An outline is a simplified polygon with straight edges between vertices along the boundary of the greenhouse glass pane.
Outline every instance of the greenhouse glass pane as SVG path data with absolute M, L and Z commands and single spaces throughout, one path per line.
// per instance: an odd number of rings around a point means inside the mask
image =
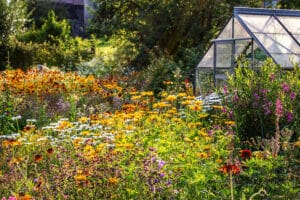
M 293 65 L 292 64 L 289 59 L 293 55 L 293 57 L 299 57 L 296 55 L 300 54 L 300 48 L 298 44 L 294 40 L 285 30 L 275 18 L 270 16 L 257 16 L 245 15 L 241 15 L 241 18 L 253 33 L 258 40 L 270 54 L 274 58 L 277 63 L 282 65 L 286 67 Z
M 234 19 L 234 38 L 250 38 L 250 36 L 244 28 L 243 26 L 242 28 L 242 26 L 237 19 Z
M 291 54 L 272 54 L 272 55 L 276 62 L 280 64 L 283 67 L 292 67 L 293 65 L 293 63 L 300 63 L 300 55 L 298 54 L 299 55 Z
M 216 59 L 216 67 L 219 68 L 230 68 L 232 65 L 232 44 L 230 41 L 229 43 L 223 44 L 217 44 Z
M 207 52 L 200 62 L 197 67 L 200 68 L 200 67 L 205 68 L 213 68 L 213 64 L 214 52 L 214 45 L 212 45 Z
M 284 25 L 293 35 L 298 41 L 299 43 L 300 41 L 300 17 L 291 17 L 283 16 L 279 16 L 278 18 Z
M 249 39 L 250 40 L 239 40 L 235 41 L 235 58 L 236 58 L 242 55 L 243 54 L 244 56 L 247 52 L 251 51 L 251 45 L 252 47 L 251 42 L 253 42 Z
M 218 39 L 227 39 L 232 38 L 232 20 L 234 19 L 231 19 L 227 24 L 218 37 Z
M 256 33 L 255 35 L 257 38 L 264 46 L 266 48 L 270 54 L 275 53 L 300 53 L 300 49 L 297 43 L 295 43 L 293 39 L 287 34 L 270 34 L 260 33 Z
M 239 16 L 248 27 L 249 28 L 251 32 L 255 33 L 260 32 L 270 32 L 274 33 L 274 28 L 272 31 L 272 27 L 268 26 L 271 20 L 272 22 L 272 17 L 268 16 L 250 15 L 241 14 Z

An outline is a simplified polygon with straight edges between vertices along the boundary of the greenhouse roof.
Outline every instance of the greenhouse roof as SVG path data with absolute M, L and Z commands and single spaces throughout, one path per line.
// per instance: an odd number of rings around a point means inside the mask
M 222 69 L 226 69 L 234 67 L 236 63 L 242 56 L 248 59 L 252 64 L 252 66 L 257 65 L 268 57 L 270 57 L 278 64 L 285 68 L 290 68 L 294 66 L 294 63 L 300 63 L 300 10 L 261 9 L 255 8 L 236 7 L 232 17 L 216 39 L 212 41 L 212 45 L 206 53 L 198 65 L 197 69 L 203 68 Z

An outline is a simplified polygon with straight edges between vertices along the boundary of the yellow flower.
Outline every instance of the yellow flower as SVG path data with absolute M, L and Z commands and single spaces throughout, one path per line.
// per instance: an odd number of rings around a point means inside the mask
M 202 113 L 198 115 L 201 120 L 201 118 L 205 118 L 209 115 L 206 113 Z
M 223 106 L 217 105 L 213 105 L 212 108 L 217 109 L 223 109 Z
M 79 147 L 80 145 L 81 140 L 82 142 L 82 138 L 75 138 L 73 141 L 73 143 L 75 147 Z
M 189 105 L 189 109 L 193 111 L 201 111 L 202 110 L 202 106 L 200 105 Z
M 226 121 L 225 124 L 231 126 L 235 125 L 235 122 L 233 121 Z
M 11 166 L 15 164 L 18 164 L 24 159 L 20 157 L 16 158 L 13 158 L 9 161 L 8 165 Z
M 86 145 L 84 148 L 83 152 L 84 156 L 88 159 L 92 159 L 96 156 L 96 152 L 94 148 L 90 145 Z
M 300 141 L 298 141 L 294 143 L 294 146 L 300 148 Z
M 184 139 L 185 142 L 192 142 L 192 140 L 190 138 L 186 137 Z
M 165 100 L 167 101 L 171 101 L 172 102 L 176 100 L 178 98 L 174 95 L 170 95 L 166 97 Z
M 110 177 L 108 180 L 109 183 L 112 184 L 117 184 L 119 182 L 118 178 L 114 177 Z
M 70 124 L 72 123 L 68 121 L 61 121 L 59 124 L 58 129 L 61 130 L 65 129 L 70 128 L 74 125 Z
M 207 158 L 209 155 L 205 152 L 199 152 L 201 153 L 196 153 L 196 155 L 200 158 Z
M 141 92 L 141 96 L 153 96 L 154 95 L 153 91 L 144 91 L 146 92 Z
M 122 145 L 128 149 L 130 149 L 134 147 L 134 144 L 130 143 L 124 143 L 126 144 Z
M 178 93 L 177 96 L 180 97 L 186 97 L 188 95 L 185 93 Z
M 87 135 L 91 134 L 90 133 L 90 131 L 82 131 L 81 134 L 86 136 Z
M 96 152 L 101 152 L 104 148 L 106 145 L 107 144 L 102 143 L 100 144 L 96 147 Z
M 8 139 L 10 140 L 5 140 L 2 142 L 2 146 L 8 148 L 8 147 L 12 147 L 21 145 L 21 142 L 15 139 Z
M 190 100 L 184 100 L 186 101 L 182 101 L 181 104 L 184 105 L 190 105 L 194 102 Z
M 208 150 L 210 150 L 212 146 L 210 145 L 206 145 L 202 148 L 207 151 Z
M 78 122 L 83 123 L 87 123 L 89 119 L 90 118 L 84 117 L 82 117 L 78 119 Z
M 153 108 L 164 108 L 171 107 L 171 105 L 166 102 L 161 102 L 153 104 Z
M 140 100 L 141 98 L 141 96 L 139 95 L 135 95 L 137 96 L 133 96 L 132 95 L 131 100 L 135 101 L 136 100 Z
M 202 129 L 199 131 L 199 135 L 205 137 L 207 137 L 208 136 L 205 130 L 206 129 Z
M 79 175 L 75 175 L 74 178 L 76 181 L 86 181 L 87 180 L 87 176 L 83 174 L 77 174 Z

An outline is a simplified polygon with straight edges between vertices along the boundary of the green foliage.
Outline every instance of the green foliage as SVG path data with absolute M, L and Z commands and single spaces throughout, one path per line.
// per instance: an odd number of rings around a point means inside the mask
M 0 59 L 0 70 L 1 70 L 5 69 L 5 65 L 9 65 L 9 59 L 10 61 L 9 55 L 10 45 L 10 38 L 12 38 L 24 32 L 25 30 L 25 23 L 28 21 L 29 13 L 27 13 L 27 7 L 26 3 L 22 0 L 10 0 L 8 4 L 6 0 L 1 0 L 0 3 Z
M 93 44 L 92 40 L 77 38 L 79 37 L 73 38 L 70 35 L 70 27 L 66 20 L 58 21 L 54 12 L 50 11 L 47 19 L 40 29 L 33 29 L 19 36 L 18 39 L 12 39 L 10 49 L 11 58 L 10 58 L 12 66 L 26 69 L 32 65 L 45 63 L 49 66 L 55 66 L 60 67 L 65 70 L 74 70 L 83 61 L 89 60 L 95 53 L 93 50 L 95 44 Z
M 271 60 L 267 60 L 258 70 L 254 70 L 248 67 L 248 63 L 242 63 L 235 70 L 234 74 L 230 75 L 228 81 L 228 89 L 231 93 L 231 96 L 226 99 L 229 108 L 228 112 L 232 112 L 237 123 L 237 130 L 242 139 L 247 139 L 259 136 L 263 138 L 268 138 L 273 137 L 277 127 L 281 128 L 286 127 L 293 128 L 294 131 L 299 130 L 299 117 L 298 115 L 300 107 L 296 102 L 299 98 L 299 92 L 300 86 L 297 80 L 300 75 L 299 67 L 295 66 L 294 70 L 288 71 L 284 71 L 281 67 L 274 64 Z
M 70 30 L 70 26 L 66 20 L 58 21 L 54 12 L 55 11 L 51 11 L 48 13 L 48 17 L 47 19 L 44 23 L 41 28 L 37 30 L 33 29 L 18 37 L 19 40 L 25 42 L 32 42 L 39 43 L 48 42 L 51 44 L 56 44 L 60 41 L 57 40 L 67 41 L 69 39 L 71 31 Z
M 84 75 L 92 74 L 98 78 L 102 77 L 115 76 L 123 76 L 128 71 L 124 66 L 129 64 L 135 57 L 137 53 L 135 48 L 133 44 L 124 37 L 113 36 L 108 40 L 100 39 L 96 39 L 93 35 L 90 41 L 91 43 L 91 47 L 93 47 L 95 52 L 95 56 L 90 60 L 86 62 L 82 62 L 81 64 L 76 67 L 77 71 L 81 74 L 86 74 Z
M 283 0 L 279 1 L 279 2 L 277 6 L 281 8 L 288 9 L 299 9 L 300 7 L 300 2 L 297 0 Z
M 168 55 L 179 56 L 179 49 L 198 47 L 198 51 L 203 52 L 206 50 L 204 48 L 212 37 L 216 34 L 231 15 L 233 7 L 238 4 L 257 6 L 259 2 L 239 1 L 229 1 L 231 2 L 205 0 L 200 2 L 195 0 L 183 1 L 137 1 L 103 0 L 94 0 L 96 6 L 91 26 L 91 31 L 99 36 L 110 36 L 117 33 L 121 30 L 125 30 L 126 35 L 136 46 L 139 53 L 132 65 L 137 69 L 144 69 L 151 62 L 149 57 L 150 53 L 160 54 L 162 52 Z
M 59 20 L 61 20 L 65 19 L 69 17 L 68 14 L 67 9 L 68 11 L 68 6 L 60 3 L 59 2 L 43 0 L 25 0 L 28 6 L 28 11 L 32 12 L 31 13 L 31 16 L 33 20 L 29 23 L 27 25 L 28 27 L 32 27 L 41 28 L 48 16 L 48 13 L 52 10 L 54 11 Z

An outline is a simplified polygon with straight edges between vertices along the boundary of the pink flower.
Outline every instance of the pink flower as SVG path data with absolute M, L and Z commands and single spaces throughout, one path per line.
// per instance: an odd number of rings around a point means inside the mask
M 269 78 L 270 81 L 273 81 L 275 78 L 275 74 L 271 74 Z
M 278 98 L 276 101 L 276 107 L 275 112 L 276 116 L 281 117 L 283 116 L 283 110 L 284 112 L 283 107 L 282 101 Z
M 286 115 L 287 122 L 289 123 L 293 121 L 293 114 L 291 112 L 287 112 Z
M 286 93 L 289 92 L 290 88 L 288 84 L 287 83 L 283 83 L 282 86 L 283 93 L 284 92 Z
M 295 100 L 296 96 L 297 95 L 293 92 L 290 93 L 290 98 L 291 100 Z

